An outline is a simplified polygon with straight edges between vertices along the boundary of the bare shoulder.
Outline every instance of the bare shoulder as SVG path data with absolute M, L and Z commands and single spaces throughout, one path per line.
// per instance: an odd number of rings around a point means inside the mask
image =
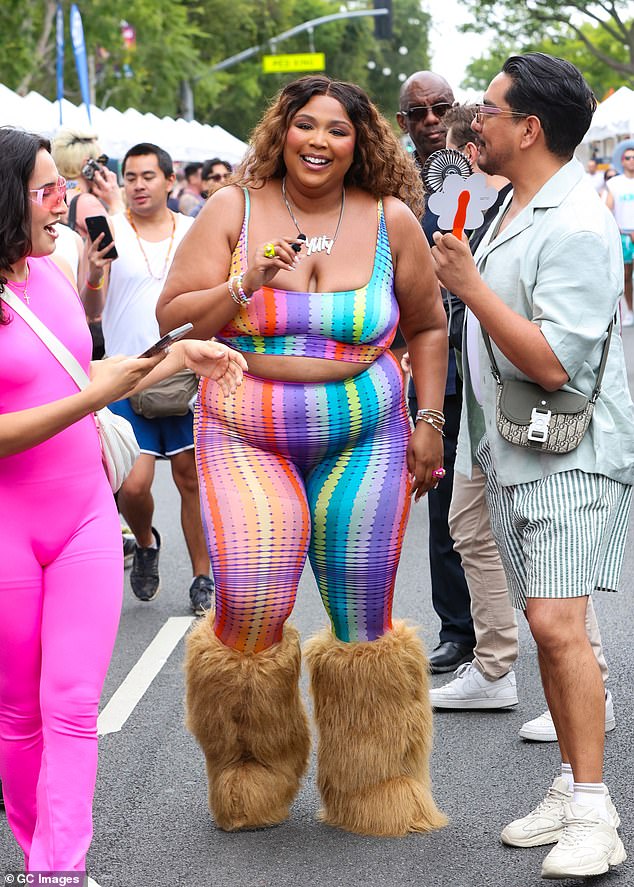
M 423 236 L 419 221 L 405 203 L 396 197 L 389 196 L 383 198 L 384 212 L 387 229 L 390 240 L 395 246 L 405 238 L 410 238 L 413 236 L 418 238 Z
M 245 198 L 242 188 L 235 185 L 229 185 L 220 189 L 207 199 L 202 209 L 196 218 L 192 231 L 198 233 L 224 233 L 229 236 L 235 233 L 239 234 L 244 216 L 245 204 Z

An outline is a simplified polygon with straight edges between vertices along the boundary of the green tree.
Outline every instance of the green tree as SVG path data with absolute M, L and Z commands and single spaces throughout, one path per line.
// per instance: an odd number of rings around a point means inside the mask
M 565 3 L 554 0 L 533 0 L 529 3 L 524 0 L 462 0 L 475 20 L 475 24 L 465 26 L 465 30 L 486 31 L 494 28 L 498 38 L 515 46 L 515 50 L 530 43 L 549 39 L 554 41 L 565 38 L 578 41 L 591 56 L 629 81 L 634 75 L 634 21 L 628 15 L 632 4 L 627 0 L 596 0 L 590 4 L 585 0 L 569 0 Z
M 610 91 L 624 84 L 629 85 L 634 84 L 634 74 L 625 78 L 588 50 L 586 42 L 561 35 L 554 35 L 544 40 L 528 41 L 519 46 L 508 41 L 499 42 L 492 50 L 474 61 L 467 67 L 463 87 L 485 90 L 489 82 L 500 70 L 507 57 L 519 52 L 540 51 L 566 59 L 577 66 L 585 76 L 599 101 Z M 603 53 L 615 59 L 627 60 L 626 48 L 598 26 L 586 23 L 581 27 L 587 39 L 600 48 Z
M 183 111 L 183 83 L 192 84 L 197 120 L 221 125 L 241 138 L 246 138 L 269 101 L 282 86 L 299 74 L 263 75 L 260 55 L 270 51 L 273 38 L 307 21 L 341 11 L 340 0 L 109 0 L 108 5 L 92 0 L 77 0 L 83 21 L 94 100 L 101 107 L 112 105 L 122 111 L 131 106 L 148 113 L 176 116 Z M 388 41 L 375 39 L 373 18 L 368 16 L 338 20 L 316 27 L 312 36 L 305 32 L 276 43 L 278 53 L 320 51 L 326 54 L 326 74 L 364 86 L 386 115 L 392 119 L 397 105 L 401 77 L 428 65 L 428 16 L 420 11 L 420 0 L 393 0 L 393 35 Z M 0 7 L 0 51 L 2 82 L 23 94 L 32 88 L 50 99 L 55 98 L 55 0 L 2 0 Z M 69 12 L 72 0 L 63 0 L 66 36 L 65 89 L 67 98 L 76 103 L 81 100 L 69 34 Z M 260 53 L 225 70 L 212 72 L 213 65 L 254 46 L 262 47 Z M 126 47 L 120 31 L 123 19 L 136 30 L 136 47 Z M 348 3 L 348 9 L 371 8 L 369 0 Z

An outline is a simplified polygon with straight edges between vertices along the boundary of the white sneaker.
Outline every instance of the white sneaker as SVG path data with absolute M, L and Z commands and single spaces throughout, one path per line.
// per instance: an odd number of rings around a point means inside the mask
M 541 874 L 543 878 L 552 879 L 578 878 L 598 875 L 608 872 L 609 868 L 622 863 L 628 857 L 614 825 L 604 821 L 593 808 L 567 802 L 564 814 L 563 833 L 557 844 L 544 859 Z
M 519 736 L 523 739 L 540 742 L 553 742 L 557 741 L 557 737 L 551 713 L 548 708 L 543 714 L 536 718 L 523 724 L 519 731 Z M 615 729 L 616 724 L 615 720 L 614 709 L 611 693 L 608 689 L 606 693 L 605 712 L 605 732 L 609 732 Z
M 524 847 L 532 847 L 557 842 L 562 836 L 564 828 L 564 821 L 567 805 L 572 804 L 573 794 L 568 785 L 568 781 L 562 777 L 555 777 L 544 799 L 525 817 L 515 820 L 505 827 L 501 834 L 501 841 L 509 846 Z M 620 827 L 620 819 L 608 793 L 607 806 L 612 828 Z
M 467 662 L 458 667 L 455 673 L 455 677 L 449 683 L 442 687 L 430 690 L 430 700 L 433 707 L 439 709 L 499 709 L 517 705 L 518 701 L 515 676 L 512 669 L 502 677 L 493 681 L 487 680 L 473 663 Z
M 628 310 L 623 310 L 621 319 L 621 323 L 622 327 L 630 327 L 634 326 L 634 313 Z

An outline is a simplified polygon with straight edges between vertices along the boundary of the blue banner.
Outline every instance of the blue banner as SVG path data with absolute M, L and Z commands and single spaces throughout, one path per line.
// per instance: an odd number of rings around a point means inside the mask
M 91 121 L 89 79 L 86 49 L 81 15 L 77 6 L 73 4 L 70 11 L 70 31 L 78 76 L 82 100 L 86 107 L 90 123 Z
M 63 123 L 62 114 L 62 100 L 64 96 L 64 24 L 62 4 L 58 2 L 56 14 L 56 67 L 57 89 L 57 100 L 59 103 L 59 119 L 60 127 Z

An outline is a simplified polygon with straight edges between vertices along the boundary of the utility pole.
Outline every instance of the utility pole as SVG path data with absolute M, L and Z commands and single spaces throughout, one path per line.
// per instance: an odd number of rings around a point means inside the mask
M 218 71 L 224 70 L 259 53 L 268 46 L 275 52 L 278 43 L 300 33 L 308 31 L 312 51 L 314 51 L 313 40 L 314 29 L 320 25 L 337 20 L 369 16 L 377 17 L 386 15 L 391 25 L 391 8 L 392 0 L 386 0 L 386 5 L 378 8 L 337 13 L 319 17 L 303 23 L 270 39 L 267 44 L 262 44 L 246 49 L 211 66 L 203 73 L 189 80 L 181 82 L 181 108 L 184 119 L 192 121 L 194 117 L 194 95 L 193 88 L 198 81 Z M 384 29 L 383 33 L 389 36 L 389 31 Z

